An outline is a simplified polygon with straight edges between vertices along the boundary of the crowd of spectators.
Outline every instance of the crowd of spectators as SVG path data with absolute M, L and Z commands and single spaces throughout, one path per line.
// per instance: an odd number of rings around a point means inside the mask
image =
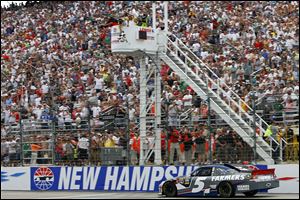
M 258 3 L 243 1 L 245 2 L 227 2 L 223 5 L 218 2 L 189 2 L 185 9 L 175 6 L 171 10 L 170 19 L 170 31 L 183 40 L 193 51 L 197 55 L 202 58 L 221 79 L 221 83 L 226 83 L 236 93 L 246 101 L 250 105 L 250 95 L 251 91 L 256 91 L 256 95 L 259 100 L 264 96 L 267 98 L 267 103 L 274 102 L 275 94 L 279 95 L 284 107 L 290 107 L 298 105 L 299 93 L 299 29 L 297 25 L 299 19 L 298 10 L 298 2 L 294 1 L 290 2 L 268 2 L 266 1 Z M 257 72 L 254 77 L 250 77 L 253 72 Z M 182 17 L 188 15 L 189 17 Z
M 102 126 L 99 117 L 102 112 L 113 106 L 117 107 L 128 108 L 130 123 L 133 128 L 139 113 L 139 65 L 133 58 L 122 55 L 113 55 L 110 51 L 110 27 L 113 23 L 132 19 L 139 25 L 152 26 L 152 2 L 126 1 L 42 1 L 28 3 L 24 6 L 16 6 L 1 9 L 1 143 L 8 143 L 7 148 L 13 158 L 17 159 L 19 150 L 16 144 L 21 138 L 8 134 L 10 125 L 19 122 L 20 118 L 31 121 L 56 119 L 58 129 L 64 130 L 74 121 L 79 129 L 83 121 L 91 120 L 94 141 L 98 141 L 95 145 L 106 146 L 99 141 L 106 141 L 107 134 L 96 130 Z M 250 93 L 255 90 L 258 100 L 266 99 L 266 103 L 274 103 L 274 95 L 279 95 L 280 102 L 284 108 L 292 108 L 299 105 L 299 1 L 263 1 L 259 2 L 233 1 L 220 2 L 214 1 L 169 1 L 169 31 L 175 34 L 221 78 L 221 83 L 225 83 L 250 105 Z M 185 83 L 163 63 L 161 72 L 163 83 L 163 108 L 168 111 L 171 126 L 177 126 L 176 116 L 188 109 L 193 108 L 194 119 L 207 117 L 207 106 L 186 83 Z M 79 154 L 85 156 L 87 145 L 78 145 L 80 139 L 87 137 L 84 132 L 75 137 L 69 133 L 57 138 L 58 143 L 66 145 L 57 145 L 56 157 L 70 158 L 71 152 L 69 147 L 78 147 Z M 163 2 L 157 2 L 157 27 L 163 28 Z M 47 141 L 52 137 L 33 135 L 27 139 L 33 143 L 40 140 Z M 52 149 L 45 143 L 45 147 L 34 147 L 34 149 Z M 47 153 L 42 153 L 44 158 L 50 157 Z M 132 129 L 133 134 L 138 139 L 138 134 Z M 106 144 L 114 147 L 112 140 Z M 72 148 L 73 157 L 78 155 Z M 114 132 L 110 137 L 120 135 Z M 253 78 L 250 74 L 257 71 Z M 35 158 L 29 162 L 36 163 Z M 202 161 L 201 155 L 197 158 Z

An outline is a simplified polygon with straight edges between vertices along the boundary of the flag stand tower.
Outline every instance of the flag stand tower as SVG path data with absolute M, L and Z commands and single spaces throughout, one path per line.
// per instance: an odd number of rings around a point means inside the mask
M 161 53 L 166 52 L 167 37 L 168 29 L 168 2 L 164 1 L 164 30 L 156 29 L 156 3 L 152 2 L 152 27 L 144 27 L 136 26 L 133 21 L 129 21 L 127 25 L 117 25 L 111 27 L 111 49 L 112 53 L 125 54 L 133 57 L 139 61 L 140 69 L 140 92 L 139 96 L 140 102 L 140 111 L 139 116 L 140 122 L 139 126 L 140 134 L 140 150 L 139 165 L 145 165 L 153 152 L 154 154 L 154 164 L 158 165 L 162 165 L 161 152 L 161 73 L 160 75 L 161 67 L 161 62 L 159 56 Z M 154 137 L 154 144 L 147 144 L 146 141 L 148 128 L 153 129 L 155 134 Z M 147 85 L 150 79 L 154 79 L 154 85 Z M 153 91 L 150 97 L 148 97 L 147 93 L 150 89 Z M 154 113 L 153 110 L 153 105 L 154 107 Z

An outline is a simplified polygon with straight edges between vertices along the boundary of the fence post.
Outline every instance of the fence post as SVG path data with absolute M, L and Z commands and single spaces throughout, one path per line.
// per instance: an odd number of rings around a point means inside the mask
M 256 164 L 257 155 L 256 150 L 256 138 L 257 140 L 256 135 L 256 111 L 255 98 L 255 94 L 253 91 L 252 96 L 252 104 L 253 114 L 252 112 L 253 116 L 253 135 L 254 145 L 253 149 L 254 153 L 253 151 L 254 155 L 254 163 Z M 272 154 L 272 149 L 271 151 L 271 156 Z
M 272 151 L 273 147 L 272 149 L 273 144 L 272 146 L 273 141 L 272 141 L 271 137 L 269 137 L 271 150 L 270 153 L 271 158 L 272 156 L 272 155 L 273 149 Z
M 279 149 L 280 147 L 279 151 L 279 155 L 280 153 L 279 158 L 281 162 L 283 161 L 283 157 L 282 153 L 283 153 L 282 143 L 282 139 L 280 139 L 280 145 Z
M 89 102 L 87 103 L 88 115 L 88 126 L 89 142 L 89 150 L 88 157 L 90 167 L 92 163 L 92 159 L 91 152 L 92 154 L 91 148 L 92 150 L 91 145 L 92 145 L 91 128 L 91 122 L 90 124 L 91 118 L 91 111 Z
M 126 113 L 126 120 L 127 118 L 126 127 L 127 125 L 126 134 L 126 158 L 127 156 L 126 161 L 127 162 L 126 165 L 129 166 L 130 164 L 130 146 L 129 142 L 130 140 L 130 126 L 129 111 L 128 93 L 128 90 L 126 90 L 126 108 L 127 106 Z
M 166 113 L 166 137 L 165 141 L 166 139 L 166 152 L 165 159 L 166 157 L 165 164 L 165 165 L 169 165 L 169 152 L 168 145 L 169 145 L 168 143 L 170 134 L 169 131 L 170 133 L 169 122 L 169 113 L 168 115 L 169 109 L 169 100 L 167 100 Z
M 176 48 L 175 46 L 175 53 L 177 57 L 178 55 L 178 49 L 176 47 L 178 47 L 178 40 L 179 39 L 175 38 L 175 42 Z
M 211 131 L 212 133 L 211 128 L 211 113 L 210 98 L 209 93 L 207 93 L 208 97 L 207 101 L 208 105 L 208 117 L 207 115 L 208 122 L 209 138 L 209 161 L 211 165 L 213 161 L 212 154 L 212 143 L 211 134 L 212 136 Z
M 261 128 L 258 130 L 260 130 L 259 134 L 262 138 L 263 134 L 262 129 Z M 262 128 L 262 120 L 259 120 L 260 128 L 261 126 Z
M 24 166 L 24 159 L 23 144 L 23 138 L 22 123 L 22 119 L 21 110 L 19 110 L 19 124 L 20 128 L 19 126 L 20 130 L 20 144 L 21 142 L 20 147 L 20 160 L 21 166 Z
M 241 117 L 242 112 L 241 109 L 243 109 L 242 106 L 241 99 L 239 99 L 239 116 Z
M 55 156 L 55 152 L 56 136 L 56 129 L 55 122 L 55 118 L 53 115 L 52 120 L 52 165 L 55 165 L 55 158 L 56 160 Z

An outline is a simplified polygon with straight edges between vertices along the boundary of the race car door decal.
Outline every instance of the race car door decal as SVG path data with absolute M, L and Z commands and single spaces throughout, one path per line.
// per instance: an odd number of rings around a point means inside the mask
M 202 191 L 202 188 L 203 190 L 205 184 L 203 183 L 205 182 L 201 181 L 206 179 L 206 177 L 197 177 L 195 181 L 194 186 L 192 189 L 192 193 L 197 193 L 201 191 Z

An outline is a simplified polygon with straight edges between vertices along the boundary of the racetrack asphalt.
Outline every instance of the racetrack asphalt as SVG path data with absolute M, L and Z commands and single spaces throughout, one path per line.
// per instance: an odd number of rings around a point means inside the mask
M 35 191 L 37 192 L 29 191 L 1 191 L 1 199 L 173 199 L 160 196 L 156 193 L 150 192 L 93 192 L 71 191 Z M 283 194 L 263 193 L 259 193 L 254 197 L 257 199 L 299 199 L 299 194 Z M 234 199 L 249 199 L 243 195 L 238 194 Z M 203 199 L 218 199 L 213 197 L 203 197 Z M 190 199 L 188 198 L 194 199 L 200 197 L 184 197 L 184 199 Z M 181 197 L 177 199 L 183 199 Z M 177 198 L 172 198 L 175 199 Z

